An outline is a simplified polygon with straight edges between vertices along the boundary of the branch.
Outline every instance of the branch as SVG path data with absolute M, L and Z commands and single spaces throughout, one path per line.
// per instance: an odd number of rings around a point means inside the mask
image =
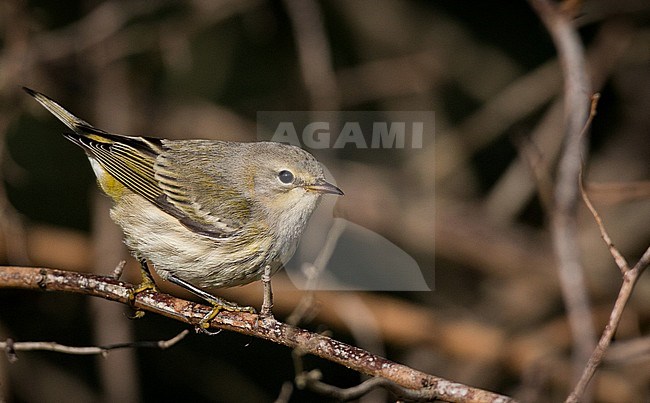
M 16 351 L 32 351 L 36 350 L 57 352 L 76 355 L 105 355 L 112 350 L 138 348 L 155 348 L 163 350 L 171 347 L 186 337 L 189 332 L 187 328 L 172 338 L 167 340 L 121 343 L 104 346 L 96 346 L 82 347 L 68 346 L 53 342 L 16 342 L 12 339 L 8 339 L 4 342 L 0 342 L 0 349 L 4 349 L 10 360 L 12 362 L 17 360 Z
M 341 388 L 325 383 L 321 381 L 322 375 L 319 370 L 313 370 L 308 372 L 303 372 L 296 377 L 296 383 L 300 389 L 306 388 L 324 395 L 330 396 L 340 401 L 348 401 L 358 399 L 372 391 L 380 387 L 390 391 L 397 396 L 403 399 L 407 399 L 410 401 L 427 401 L 431 398 L 425 390 L 419 390 L 407 389 L 387 379 L 378 377 L 368 379 L 360 384 L 349 388 Z
M 620 252 L 614 245 L 597 211 L 594 207 L 583 187 L 581 174 L 580 182 L 582 197 L 593 216 L 601 233 L 601 235 L 623 276 L 623 281 L 617 298 L 613 308 L 607 325 L 604 330 L 596 347 L 592 353 L 586 366 L 585 367 L 579 380 L 571 394 L 567 397 L 566 402 L 571 403 L 579 402 L 582 398 L 589 383 L 598 367 L 602 362 L 620 322 L 625 307 L 640 276 L 650 263 L 650 246 L 644 253 L 637 263 L 630 269 L 626 260 Z
M 438 399 L 451 402 L 515 402 L 511 398 L 430 375 L 333 339 L 271 319 L 262 319 L 258 315 L 241 312 L 221 312 L 210 324 L 210 329 L 215 330 L 223 329 L 266 340 L 293 348 L 298 348 L 302 353 L 314 355 L 345 366 L 361 373 L 386 379 L 404 388 L 412 390 L 424 399 Z M 0 288 L 10 288 L 66 292 L 94 296 L 129 305 L 128 297 L 133 285 L 114 278 L 53 269 L 6 266 L 0 266 Z M 148 291 L 137 294 L 133 307 L 141 310 L 156 313 L 195 326 L 210 311 L 211 307 L 173 297 L 167 294 Z
M 577 384 L 572 392 L 566 400 L 567 403 L 574 403 L 579 402 L 584 394 L 587 387 L 596 370 L 602 361 L 621 320 L 624 309 L 632 293 L 634 287 L 638 279 L 650 262 L 650 246 L 634 267 L 623 274 L 623 282 L 609 319 L 604 331 L 585 368 Z
M 589 383 L 602 361 L 620 322 L 624 308 L 631 295 L 638 278 L 650 263 L 650 249 L 649 247 L 634 267 L 630 269 L 627 261 L 621 253 L 615 246 L 608 233 L 600 216 L 591 201 L 584 187 L 582 169 L 579 176 L 580 192 L 584 202 L 592 214 L 601 234 L 602 238 L 606 244 L 623 277 L 623 282 L 613 309 L 610 315 L 609 321 L 587 363 L 578 382 L 565 401 L 573 403 L 581 400 Z M 583 130 L 583 135 L 594 116 L 598 97 L 593 97 L 588 121 Z
M 606 244 L 615 262 L 623 275 L 630 270 L 629 266 L 625 258 L 615 246 L 604 226 L 602 219 L 593 205 L 584 187 L 583 175 L 581 170 L 579 183 L 582 197 L 585 204 L 590 211 L 599 229 L 602 238 Z
M 575 3 L 565 4 L 564 8 L 549 0 L 528 0 L 546 27 L 557 49 L 564 80 L 564 91 L 563 97 L 565 118 L 564 147 L 559 162 L 554 195 L 555 203 L 551 221 L 551 227 L 553 242 L 563 296 L 574 341 L 574 371 L 577 377 L 593 347 L 596 336 L 591 320 L 589 300 L 587 294 L 577 234 L 577 207 L 579 199 L 578 179 L 582 163 L 582 158 L 586 158 L 586 138 L 583 134 L 583 129 L 588 118 L 588 96 L 590 89 L 583 47 L 572 21 L 572 15 L 568 12 Z

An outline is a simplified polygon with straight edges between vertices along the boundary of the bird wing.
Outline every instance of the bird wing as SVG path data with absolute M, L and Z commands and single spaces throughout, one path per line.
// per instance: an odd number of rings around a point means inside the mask
M 217 186 L 218 178 L 203 177 L 198 179 L 203 187 L 197 189 L 195 180 L 197 175 L 196 169 L 184 163 L 182 171 L 178 169 L 178 162 L 173 158 L 165 158 L 167 151 L 160 139 L 145 137 L 135 137 L 113 134 L 98 129 L 73 115 L 49 97 L 27 88 L 23 89 L 71 129 L 74 133 L 64 133 L 65 137 L 81 147 L 100 164 L 102 168 L 132 192 L 139 195 L 167 213 L 178 219 L 180 223 L 194 232 L 214 238 L 222 238 L 231 234 L 241 226 L 241 219 L 227 219 L 218 214 L 204 209 L 196 196 L 206 192 L 211 195 L 216 195 L 212 192 Z M 245 203 L 238 207 L 237 217 L 247 217 L 248 207 Z M 163 165 L 156 163 L 159 159 L 163 161 Z M 216 213 L 223 212 L 218 207 Z
M 233 190 L 228 191 L 219 177 L 209 175 L 193 164 L 170 157 L 169 151 L 159 139 L 144 137 L 132 137 L 116 135 L 99 131 L 93 128 L 83 128 L 91 135 L 72 133 L 64 136 L 83 147 L 108 173 L 133 192 L 141 196 L 167 213 L 178 219 L 181 224 L 196 233 L 215 238 L 222 238 L 228 236 L 241 227 L 248 214 L 248 206 L 243 198 Z M 207 200 L 206 194 L 223 201 L 213 205 L 211 210 L 205 207 Z
M 154 166 L 155 178 L 166 197 L 167 201 L 186 215 L 186 219 L 193 223 L 206 223 L 223 236 L 231 234 L 241 228 L 250 218 L 250 202 L 228 175 L 224 174 L 223 170 L 217 168 L 229 165 L 230 161 L 224 161 L 223 152 L 224 148 L 217 142 L 205 140 L 193 140 L 177 141 L 163 140 L 164 151 L 158 157 Z
M 77 127 L 78 131 L 71 133 L 63 133 L 64 137 L 81 147 L 100 164 L 103 169 L 130 190 L 162 208 L 164 203 L 163 193 L 156 183 L 153 167 L 157 155 L 159 151 L 156 139 L 139 138 L 116 135 L 103 132 L 89 126 L 87 127 Z

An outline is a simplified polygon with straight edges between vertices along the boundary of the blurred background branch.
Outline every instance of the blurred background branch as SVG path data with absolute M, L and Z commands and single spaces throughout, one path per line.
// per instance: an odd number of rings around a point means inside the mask
M 573 21 L 579 11 L 579 2 L 567 1 L 561 5 L 545 0 L 531 0 L 530 4 L 536 11 L 549 32 L 557 50 L 563 77 L 563 93 L 562 100 L 564 108 L 563 131 L 563 146 L 558 159 L 557 170 L 553 192 L 554 196 L 550 211 L 551 219 L 550 227 L 563 297 L 573 337 L 573 380 L 577 380 L 595 345 L 596 334 L 591 318 L 591 305 L 587 291 L 585 276 L 579 245 L 577 220 L 579 195 L 579 177 L 584 159 L 588 158 L 588 140 L 590 99 L 592 95 L 583 46 Z

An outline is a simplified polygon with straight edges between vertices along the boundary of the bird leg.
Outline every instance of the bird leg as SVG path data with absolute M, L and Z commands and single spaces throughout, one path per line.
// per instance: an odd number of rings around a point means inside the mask
M 134 307 L 135 299 L 136 295 L 147 290 L 158 291 L 148 266 L 146 259 L 142 258 L 143 259 L 139 259 L 140 264 L 140 268 L 142 280 L 136 287 L 129 291 L 128 301 L 132 308 L 136 310 L 133 316 L 134 319 L 140 318 L 144 315 L 144 311 L 138 309 Z
M 212 305 L 213 309 L 199 321 L 198 328 L 202 331 L 206 331 L 210 326 L 210 322 L 218 313 L 222 311 L 255 313 L 256 312 L 254 308 L 249 306 L 240 306 L 234 303 L 210 294 L 179 278 L 171 274 L 167 279 L 171 282 L 182 287 L 196 295 Z

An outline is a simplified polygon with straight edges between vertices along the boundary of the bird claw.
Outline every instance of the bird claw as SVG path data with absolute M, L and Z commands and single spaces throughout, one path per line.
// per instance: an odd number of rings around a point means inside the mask
M 136 312 L 129 318 L 134 319 L 139 319 L 143 317 L 145 313 L 143 310 L 139 309 L 135 306 L 135 300 L 137 295 L 143 292 L 150 290 L 155 292 L 159 291 L 154 282 L 151 278 L 149 274 L 143 270 L 141 270 L 142 274 L 142 280 L 140 284 L 133 288 L 129 290 L 127 299 L 130 306 Z
M 211 311 L 206 314 L 199 322 L 197 326 L 198 330 L 207 334 L 213 335 L 219 333 L 219 331 L 215 332 L 210 332 L 206 329 L 210 329 L 210 323 L 221 311 L 238 312 L 245 312 L 254 314 L 256 311 L 253 307 L 247 306 L 240 306 L 230 302 L 222 299 L 218 299 L 215 297 L 214 301 L 210 301 L 213 307 Z

